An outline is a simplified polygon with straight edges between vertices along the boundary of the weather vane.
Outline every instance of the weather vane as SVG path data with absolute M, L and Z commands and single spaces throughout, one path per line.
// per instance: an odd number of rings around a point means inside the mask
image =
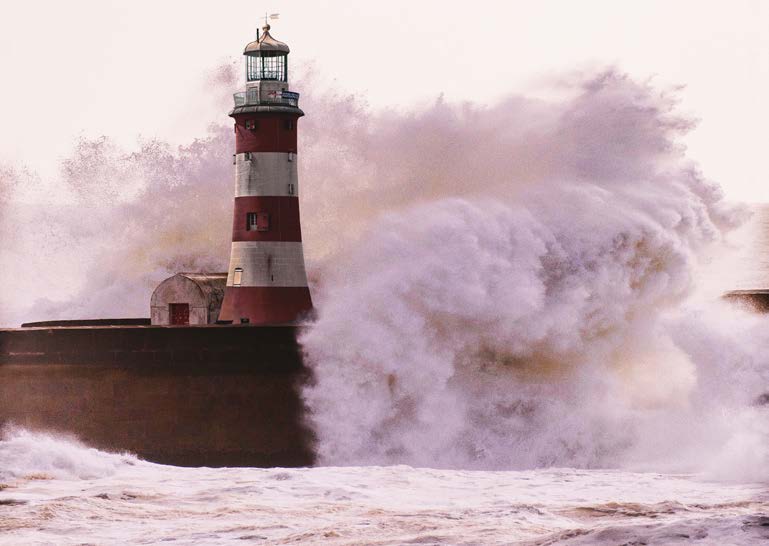
M 270 30 L 269 20 L 275 20 L 279 18 L 279 13 L 275 13 L 271 14 L 265 12 L 264 19 L 264 24 L 262 28 L 266 30 Z M 259 30 L 257 27 L 256 36 L 257 40 L 261 39 L 260 38 L 259 34 Z
M 275 20 L 279 18 L 279 13 L 267 14 L 269 13 L 265 12 L 264 21 L 264 26 L 269 26 L 268 20 Z

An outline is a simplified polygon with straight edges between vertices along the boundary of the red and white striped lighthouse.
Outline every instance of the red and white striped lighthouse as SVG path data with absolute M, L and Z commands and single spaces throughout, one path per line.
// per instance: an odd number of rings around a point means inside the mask
M 236 323 L 267 324 L 292 322 L 313 309 L 304 263 L 299 210 L 297 164 L 297 120 L 304 114 L 298 106 L 299 94 L 289 91 L 287 58 L 290 47 L 270 36 L 270 25 L 265 23 L 261 36 L 246 46 L 246 90 L 234 95 L 236 105 L 229 115 L 235 119 L 236 148 L 235 153 L 235 190 L 232 247 L 225 294 L 219 319 Z

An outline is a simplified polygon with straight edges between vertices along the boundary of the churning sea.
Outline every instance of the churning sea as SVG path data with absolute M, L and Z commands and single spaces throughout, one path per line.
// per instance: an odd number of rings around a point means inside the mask
M 556 468 L 527 471 L 483 471 L 437 470 L 404 466 L 378 467 L 327 467 L 296 469 L 211 468 L 180 468 L 147 463 L 132 456 L 100 452 L 71 440 L 17 430 L 7 433 L 0 446 L 0 545 L 166 544 L 183 545 L 266 544 L 460 544 L 464 545 L 521 544 L 726 544 L 754 545 L 769 540 L 769 487 L 762 483 L 728 483 L 708 480 L 699 476 Z

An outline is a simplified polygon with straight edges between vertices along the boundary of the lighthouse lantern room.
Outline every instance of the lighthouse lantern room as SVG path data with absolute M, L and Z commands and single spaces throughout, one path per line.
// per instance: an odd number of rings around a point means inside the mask
M 312 310 L 312 304 L 304 265 L 299 209 L 299 188 L 297 170 L 297 120 L 304 115 L 298 104 L 299 94 L 288 90 L 288 61 L 289 47 L 270 36 L 270 25 L 265 23 L 260 36 L 245 47 L 246 81 L 245 91 L 234 94 L 235 108 L 228 114 L 235 120 L 235 191 L 231 253 L 225 293 L 219 321 L 262 325 L 294 322 Z

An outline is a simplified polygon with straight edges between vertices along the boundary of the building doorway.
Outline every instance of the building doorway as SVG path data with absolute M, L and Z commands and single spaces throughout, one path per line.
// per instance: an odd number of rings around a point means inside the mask
M 189 303 L 170 303 L 169 307 L 170 325 L 189 325 Z

